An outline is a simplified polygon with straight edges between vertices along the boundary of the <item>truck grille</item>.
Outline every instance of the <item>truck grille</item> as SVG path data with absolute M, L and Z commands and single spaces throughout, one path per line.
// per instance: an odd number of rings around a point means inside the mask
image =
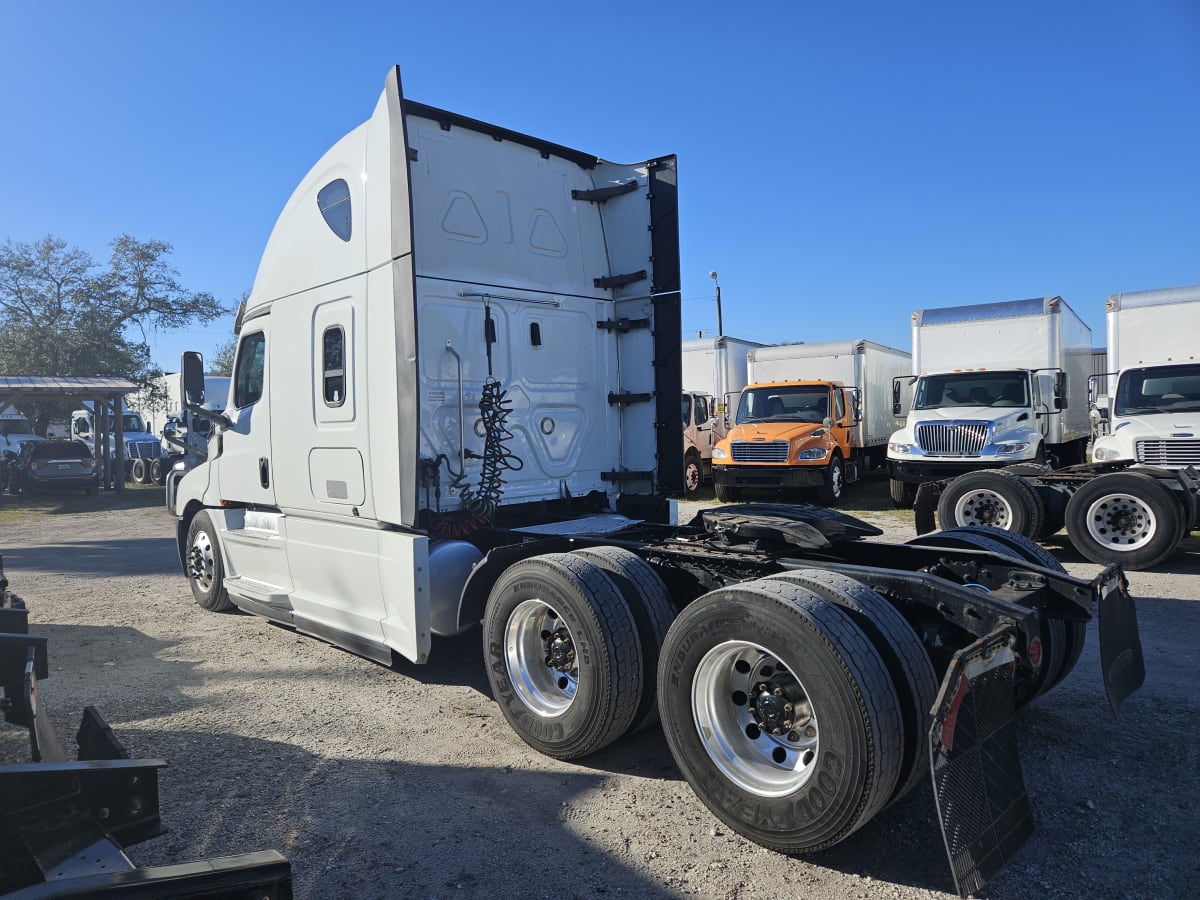
M 132 442 L 127 445 L 127 455 L 132 459 L 150 459 L 159 458 L 161 451 L 161 445 L 157 442 L 144 441 L 140 442 Z
M 970 423 L 921 423 L 916 426 L 916 435 L 918 444 L 922 450 L 928 453 L 961 456 L 976 456 L 980 454 L 988 436 L 988 424 L 984 421 Z
M 731 445 L 732 459 L 736 462 L 751 462 L 770 463 L 787 462 L 790 443 L 784 441 L 760 442 L 734 441 Z
M 1200 440 L 1180 440 L 1140 440 L 1136 442 L 1136 458 L 1139 463 L 1161 466 L 1182 467 L 1190 465 L 1200 465 Z

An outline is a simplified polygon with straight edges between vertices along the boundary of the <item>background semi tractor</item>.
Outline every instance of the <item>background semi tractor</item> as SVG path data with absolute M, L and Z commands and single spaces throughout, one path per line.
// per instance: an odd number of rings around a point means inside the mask
M 681 378 L 684 392 L 681 405 L 684 434 L 684 487 L 688 493 L 698 490 L 702 483 L 711 478 L 712 449 L 726 435 L 732 416 L 730 406 L 747 382 L 747 353 L 762 344 L 723 335 L 715 338 L 699 338 L 682 341 L 681 349 Z
M 1166 559 L 1195 526 L 1197 485 L 1200 476 L 1186 467 L 1200 465 L 1200 362 L 1196 361 L 1200 320 L 1200 286 L 1111 295 L 1107 304 L 1108 397 L 1098 398 L 1105 432 L 1094 439 L 1091 464 L 1050 471 L 1048 467 L 1018 467 L 992 474 L 975 473 L 955 479 L 940 489 L 937 510 L 942 526 L 984 524 L 1037 537 L 1049 536 L 1065 526 L 1069 541 L 1084 555 L 1098 563 L 1118 562 L 1130 569 L 1150 568 Z
M 141 414 L 123 405 L 120 415 L 121 425 L 119 440 L 115 421 L 106 435 L 97 435 L 95 419 L 91 405 L 71 412 L 70 431 L 72 439 L 82 442 L 96 456 L 96 446 L 98 441 L 111 466 L 115 465 L 118 458 L 117 448 L 118 442 L 123 446 L 124 478 L 139 483 L 147 484 L 153 481 L 152 468 L 155 461 L 160 459 L 162 450 L 159 437 L 149 432 Z
M 899 507 L 911 506 L 919 483 L 952 477 L 970 471 L 1030 462 L 1062 466 L 1083 463 L 1091 430 L 1086 390 L 1091 372 L 1092 339 L 1090 330 L 1060 296 L 915 311 L 912 315 L 913 367 L 913 404 L 904 424 L 889 440 L 888 453 L 892 498 Z M 894 407 L 901 414 L 898 379 Z
M 887 441 L 898 424 L 891 405 L 892 381 L 911 372 L 910 354 L 866 340 L 756 347 L 748 351 L 748 385 L 740 395 L 732 428 L 714 450 L 714 483 L 718 498 L 725 502 L 740 499 L 744 491 L 789 494 L 800 488 L 814 493 L 822 503 L 831 504 L 840 500 L 845 484 L 856 482 L 863 473 L 884 464 Z
M 277 221 L 237 324 L 238 342 L 229 406 L 221 414 L 204 408 L 203 360 L 183 355 L 188 409 L 214 422 L 207 460 L 167 479 L 167 507 L 176 516 L 180 561 L 197 602 L 212 611 L 238 607 L 387 664 L 399 656 L 423 664 L 443 637 L 479 627 L 490 689 L 512 730 L 534 749 L 561 759 L 580 758 L 659 720 L 674 758 L 698 797 L 729 827 L 770 849 L 805 853 L 840 842 L 931 772 L 960 891 L 978 889 L 1032 827 L 1015 751 L 1012 711 L 1049 689 L 1073 668 L 1094 611 L 1103 653 L 1125 654 L 1130 663 L 1105 681 L 1115 705 L 1141 683 L 1141 655 L 1130 597 L 1115 566 L 1090 581 L 1072 578 L 1018 536 L 957 530 L 905 546 L 865 540 L 879 530 L 830 510 L 806 506 L 725 507 L 677 526 L 669 495 L 683 490 L 676 400 L 681 394 L 677 166 L 673 155 L 625 165 L 409 100 L 394 69 L 370 118 L 335 144 L 302 180 Z M 954 798 L 981 795 L 983 779 L 1010 787 L 996 808 L 1017 811 L 999 854 L 991 816 L 975 821 Z M 999 726 L 969 743 L 952 737 L 985 720 Z

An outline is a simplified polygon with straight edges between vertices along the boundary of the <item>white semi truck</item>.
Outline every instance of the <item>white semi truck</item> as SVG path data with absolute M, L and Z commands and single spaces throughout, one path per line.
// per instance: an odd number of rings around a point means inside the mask
M 491 689 L 507 722 L 529 746 L 560 759 L 580 758 L 660 719 L 673 756 L 700 799 L 729 827 L 770 849 L 805 853 L 838 843 L 932 771 L 956 883 L 963 892 L 978 889 L 1033 828 L 1016 758 L 1012 712 L 1064 678 L 1082 649 L 1085 622 L 1100 608 L 1100 648 L 1128 662 L 1104 672 L 1115 705 L 1142 682 L 1142 657 L 1128 592 L 1117 566 L 1088 581 L 1071 577 L 1024 539 L 963 529 L 904 545 L 863 540 L 879 530 L 831 510 L 802 506 L 718 507 L 676 526 L 667 494 L 679 490 L 680 297 L 676 162 L 672 155 L 625 165 L 409 100 L 394 68 L 369 119 L 337 142 L 300 182 L 274 228 L 237 327 L 239 338 L 229 405 L 222 414 L 203 408 L 203 359 L 183 355 L 188 410 L 214 422 L 207 461 L 167 479 L 167 507 L 176 518 L 180 561 L 196 602 L 211 611 L 239 607 L 382 662 L 427 661 L 439 637 L 478 628 Z M 1003 786 L 992 806 L 1004 827 L 956 802 Z
M 914 384 L 912 406 L 903 427 L 890 438 L 887 452 L 893 500 L 901 507 L 912 505 L 917 485 L 976 470 L 998 468 L 1024 462 L 1061 466 L 1083 463 L 1091 429 L 1086 397 L 1091 368 L 1092 341 L 1090 329 L 1059 296 L 914 311 L 912 318 Z M 894 409 L 900 415 L 900 379 L 895 383 Z
M 682 342 L 681 374 L 684 391 L 681 404 L 684 439 L 684 487 L 688 493 L 696 491 L 704 481 L 711 479 L 713 447 L 725 436 L 732 418 L 731 403 L 735 403 L 739 392 L 747 383 L 747 353 L 762 344 L 723 335 L 715 338 L 688 339 Z
M 141 414 L 122 404 L 119 442 L 123 447 L 124 478 L 139 483 L 148 484 L 153 482 L 152 468 L 155 461 L 161 459 L 162 451 L 159 437 L 149 432 Z M 87 403 L 84 407 L 71 413 L 70 429 L 71 437 L 87 445 L 94 455 L 97 438 L 93 409 Z M 117 458 L 118 430 L 115 422 L 102 443 L 111 464 L 115 465 Z

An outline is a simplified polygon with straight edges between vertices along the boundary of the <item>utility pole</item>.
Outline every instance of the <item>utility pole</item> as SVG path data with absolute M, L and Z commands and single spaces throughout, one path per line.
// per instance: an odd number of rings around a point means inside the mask
M 723 336 L 722 312 L 721 307 L 721 291 L 718 279 L 718 273 L 715 271 L 709 271 L 709 277 L 713 279 L 715 284 L 715 293 L 717 317 L 717 327 L 718 337 Z

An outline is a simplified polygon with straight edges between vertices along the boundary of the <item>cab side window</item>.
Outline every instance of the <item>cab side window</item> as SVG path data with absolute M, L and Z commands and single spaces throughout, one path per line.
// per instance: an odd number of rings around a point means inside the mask
M 711 416 L 709 411 L 707 398 L 701 397 L 696 397 L 696 421 L 699 426 L 707 422 Z
M 238 351 L 236 367 L 234 376 L 235 380 L 233 403 L 238 408 L 243 408 L 256 402 L 262 397 L 265 371 L 265 334 L 261 331 L 244 336 Z
M 839 389 L 834 391 L 834 415 L 833 417 L 835 422 L 841 421 L 845 415 L 846 409 L 845 392 Z

